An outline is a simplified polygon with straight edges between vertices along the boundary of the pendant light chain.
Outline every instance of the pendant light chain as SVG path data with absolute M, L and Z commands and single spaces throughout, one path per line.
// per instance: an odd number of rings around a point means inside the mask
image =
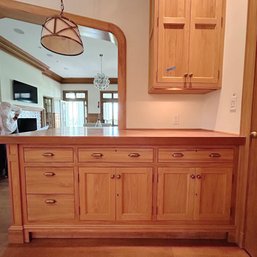
M 63 0 L 61 0 L 61 11 L 60 15 L 62 16 L 62 15 L 64 11 L 64 5 Z
M 101 69 L 101 74 L 102 72 L 102 62 L 103 54 L 100 54 L 101 62 L 101 67 L 100 65 Z

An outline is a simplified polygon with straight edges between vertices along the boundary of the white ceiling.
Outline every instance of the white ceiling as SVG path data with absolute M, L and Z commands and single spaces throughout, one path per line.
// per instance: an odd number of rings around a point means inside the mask
M 113 39 L 114 37 L 112 34 L 79 26 L 80 32 L 84 46 L 84 53 L 78 56 L 62 56 L 49 51 L 42 47 L 40 43 L 41 26 L 29 23 L 6 18 L 0 20 L 0 35 L 37 59 L 49 66 L 51 71 L 64 78 L 89 77 L 94 77 L 100 70 L 100 59 L 99 54 L 103 54 L 103 59 L 102 70 L 107 76 L 117 78 L 118 58 L 118 49 Z

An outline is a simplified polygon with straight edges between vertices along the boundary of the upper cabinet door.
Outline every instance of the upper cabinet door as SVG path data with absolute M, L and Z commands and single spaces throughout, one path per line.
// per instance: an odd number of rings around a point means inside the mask
M 225 0 L 150 0 L 150 12 L 152 16 L 150 20 L 149 51 L 149 93 L 206 93 L 221 88 L 221 79 L 223 55 L 224 27 L 224 20 Z
M 223 0 L 191 0 L 191 16 L 190 27 L 189 70 L 189 76 L 190 82 L 204 83 L 203 85 L 210 83 L 219 83 L 221 56 L 220 51 L 222 51 L 221 39 L 222 33 L 221 35 L 222 18 Z
M 159 17 L 157 21 L 158 31 L 158 65 L 157 78 L 158 82 L 185 82 L 186 76 L 188 69 L 188 55 L 189 33 L 190 11 L 190 6 L 188 0 L 159 0 Z

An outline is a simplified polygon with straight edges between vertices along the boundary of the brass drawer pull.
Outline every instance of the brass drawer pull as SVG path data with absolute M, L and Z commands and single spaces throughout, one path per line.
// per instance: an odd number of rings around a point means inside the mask
M 43 152 L 42 156 L 47 157 L 53 157 L 54 155 L 54 153 L 48 152 L 44 153 Z
M 140 154 L 138 153 L 129 153 L 128 156 L 132 158 L 136 158 L 140 157 Z
M 217 153 L 212 153 L 208 156 L 211 158 L 220 158 L 221 156 L 221 154 Z
M 101 153 L 93 153 L 91 155 L 93 158 L 97 158 L 98 159 L 103 157 L 103 154 Z
M 180 158 L 184 157 L 184 154 L 182 153 L 174 153 L 173 152 L 172 157 L 176 158 Z
M 46 199 L 45 202 L 47 204 L 55 204 L 57 201 L 54 199 Z
M 44 176 L 49 177 L 51 177 L 57 175 L 53 172 L 44 172 Z

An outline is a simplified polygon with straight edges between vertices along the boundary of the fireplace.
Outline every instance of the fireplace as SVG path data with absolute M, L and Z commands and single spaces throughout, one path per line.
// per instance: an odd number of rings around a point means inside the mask
M 18 126 L 18 131 L 19 133 L 24 132 L 32 131 L 37 130 L 37 119 L 35 118 L 20 118 L 17 120 Z

